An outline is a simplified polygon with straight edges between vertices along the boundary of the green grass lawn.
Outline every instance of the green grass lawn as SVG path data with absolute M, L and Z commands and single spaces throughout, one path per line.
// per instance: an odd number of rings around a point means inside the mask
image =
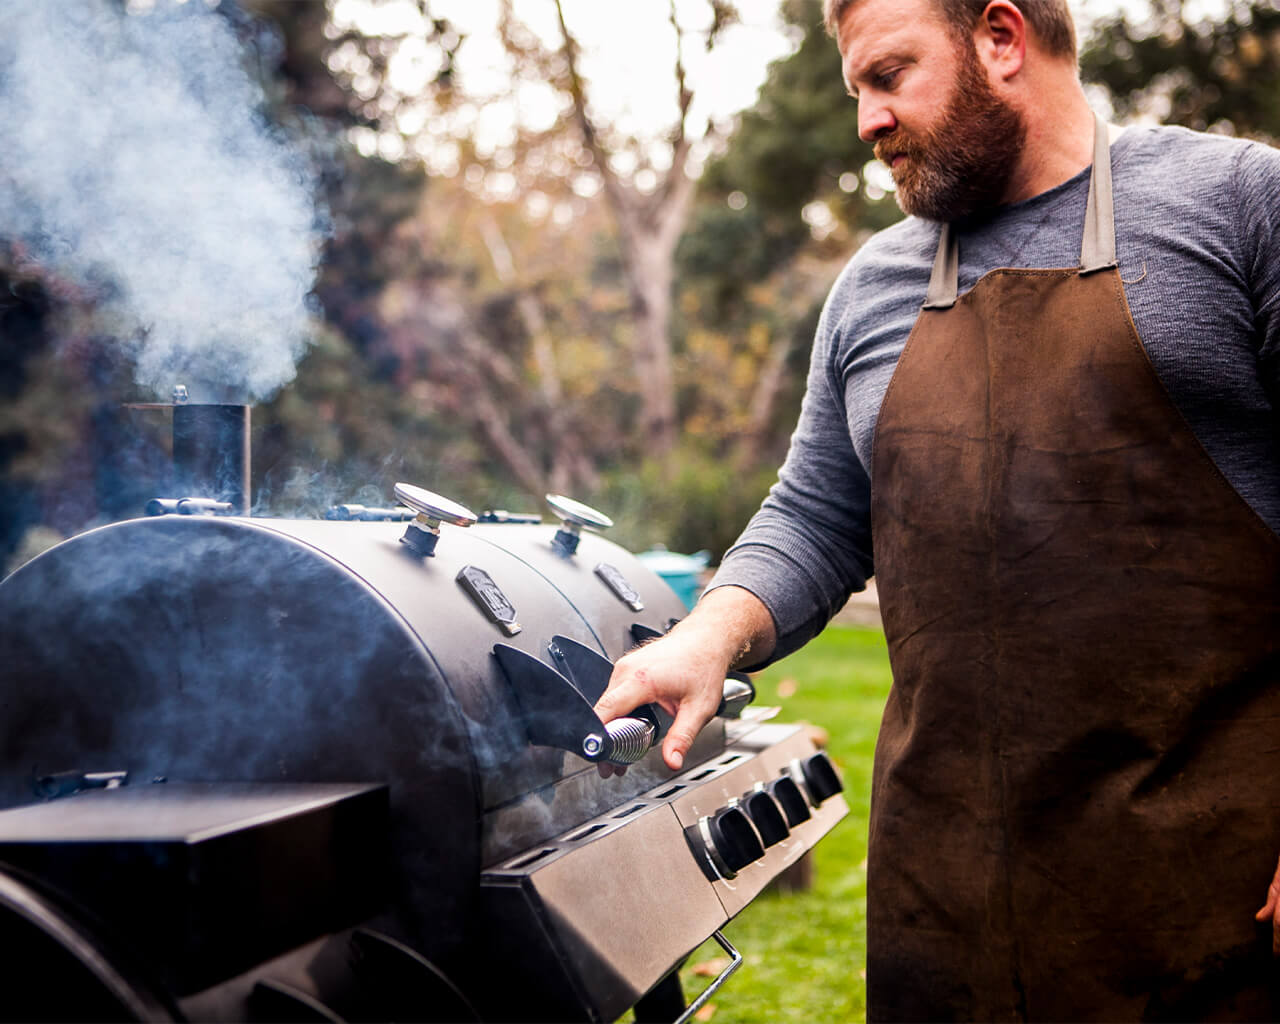
M 782 706 L 781 721 L 809 721 L 829 731 L 829 752 L 842 771 L 850 814 L 815 849 L 814 887 L 806 893 L 765 892 L 724 930 L 746 960 L 711 1001 L 715 1024 L 768 1024 L 859 1021 L 865 1018 L 865 869 L 868 805 L 873 748 L 890 680 L 884 637 L 880 631 L 832 626 L 808 646 L 757 677 L 758 703 Z M 707 985 L 708 978 L 694 975 L 696 965 L 722 956 L 718 946 L 709 942 L 691 957 L 682 974 L 686 995 L 690 1000 Z

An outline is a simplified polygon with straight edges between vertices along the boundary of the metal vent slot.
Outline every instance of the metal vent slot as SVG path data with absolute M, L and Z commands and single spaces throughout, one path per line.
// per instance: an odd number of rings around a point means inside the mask
M 713 767 L 704 770 L 695 775 L 690 777 L 689 781 L 693 782 L 702 780 L 717 772 L 717 768 Z
M 744 759 L 747 755 L 740 753 L 734 753 L 717 763 L 722 766 L 732 764 Z
M 681 791 L 686 787 L 682 784 L 676 784 L 655 795 L 654 799 L 665 799 Z
M 612 817 L 616 819 L 624 818 L 644 809 L 645 805 L 643 804 L 637 804 L 613 815 Z
M 547 848 L 522 858 L 505 866 L 508 869 L 513 870 L 527 867 L 557 852 L 554 848 Z
M 567 841 L 572 842 L 577 842 L 583 840 L 600 831 L 609 827 L 605 824 L 594 824 L 569 837 Z

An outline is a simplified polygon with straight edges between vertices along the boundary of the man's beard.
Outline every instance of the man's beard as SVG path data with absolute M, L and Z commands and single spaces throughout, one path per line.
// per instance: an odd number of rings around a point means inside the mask
M 876 142 L 874 154 L 891 168 L 897 188 L 897 201 L 905 213 L 935 221 L 952 221 L 1000 203 L 1005 196 L 1011 170 L 1025 141 L 1026 129 L 1022 116 L 994 94 L 969 40 L 960 43 L 960 66 L 952 93 L 937 124 L 917 134 L 900 128 Z M 897 156 L 906 156 L 906 161 L 895 170 L 891 162 Z

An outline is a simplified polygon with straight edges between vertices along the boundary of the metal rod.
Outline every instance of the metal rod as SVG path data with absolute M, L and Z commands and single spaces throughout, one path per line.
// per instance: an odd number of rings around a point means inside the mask
M 743 957 L 724 936 L 718 929 L 711 936 L 731 958 L 731 962 L 727 966 L 687 1008 L 673 1024 L 687 1024 L 697 1012 L 743 962 Z

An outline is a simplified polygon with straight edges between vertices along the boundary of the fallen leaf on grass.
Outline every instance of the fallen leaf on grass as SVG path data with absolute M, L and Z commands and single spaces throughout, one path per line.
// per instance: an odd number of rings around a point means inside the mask
M 807 738 L 819 749 L 826 749 L 829 741 L 829 735 L 828 731 L 820 726 L 817 726 L 807 722 L 802 722 Z
M 716 977 L 727 967 L 730 961 L 728 957 L 718 957 L 694 965 L 692 971 L 695 976 L 706 977 Z
M 717 1006 L 712 1003 L 708 1003 L 698 1010 L 694 1016 L 696 1020 L 704 1022 L 710 1021 L 716 1012 Z

